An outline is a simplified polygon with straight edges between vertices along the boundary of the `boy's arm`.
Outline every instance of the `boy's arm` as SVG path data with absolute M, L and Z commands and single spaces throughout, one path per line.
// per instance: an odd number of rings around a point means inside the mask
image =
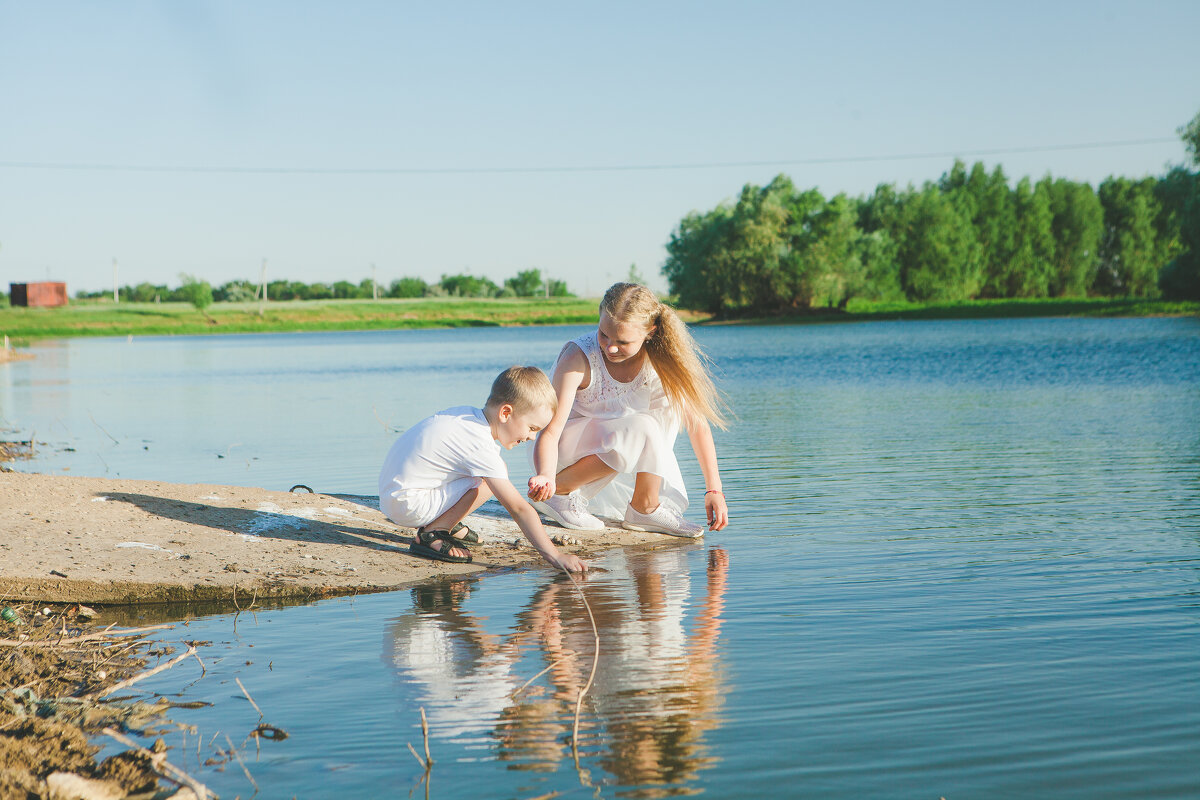
M 537 513 L 506 478 L 483 478 L 495 498 L 502 504 L 516 522 L 528 540 L 549 564 L 570 571 L 586 571 L 587 564 L 573 554 L 560 552 L 547 535 Z
M 534 461 L 535 475 L 529 480 L 529 497 L 539 501 L 549 500 L 555 493 L 555 477 L 557 473 L 558 442 L 573 405 L 577 391 L 588 375 L 589 365 L 582 351 L 571 342 L 564 346 L 552 379 L 558 403 L 558 407 L 550 423 L 539 433 L 534 446 Z
M 685 420 L 690 441 L 705 480 L 706 493 L 704 499 L 707 519 L 711 530 L 719 531 L 728 525 L 728 510 L 719 473 L 715 445 L 710 427 L 706 419 L 690 416 Z

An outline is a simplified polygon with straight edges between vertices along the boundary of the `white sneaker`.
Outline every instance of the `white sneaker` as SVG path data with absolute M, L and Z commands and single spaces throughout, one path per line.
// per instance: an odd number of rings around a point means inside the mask
M 566 495 L 554 495 L 547 502 L 535 501 L 531 504 L 538 510 L 564 527 L 577 530 L 591 530 L 602 529 L 606 527 L 605 523 L 587 511 L 587 500 L 576 491 Z
M 686 538 L 698 538 L 704 535 L 704 528 L 688 521 L 678 511 L 662 502 L 656 509 L 646 514 L 636 511 L 631 505 L 627 506 L 622 527 L 632 530 L 659 532 Z

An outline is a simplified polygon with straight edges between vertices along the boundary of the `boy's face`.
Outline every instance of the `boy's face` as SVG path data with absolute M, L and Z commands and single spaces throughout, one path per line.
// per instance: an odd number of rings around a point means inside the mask
M 493 429 L 494 438 L 506 449 L 511 449 L 516 445 L 534 438 L 552 419 L 553 413 L 548 406 L 540 406 L 521 412 L 516 411 L 512 405 L 504 404 L 497 411 L 496 423 Z

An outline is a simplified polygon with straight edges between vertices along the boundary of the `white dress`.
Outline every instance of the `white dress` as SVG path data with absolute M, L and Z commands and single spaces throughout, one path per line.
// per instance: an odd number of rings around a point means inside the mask
M 615 475 L 581 487 L 580 492 L 589 499 L 589 512 L 600 516 L 621 520 L 633 493 L 635 473 L 646 472 L 663 478 L 659 497 L 683 512 L 688 507 L 688 499 L 674 450 L 680 422 L 648 357 L 638 375 L 628 383 L 618 382 L 608 372 L 598 342 L 597 331 L 572 340 L 587 357 L 590 368 L 590 379 L 587 387 L 579 390 L 559 441 L 559 471 L 593 453 L 615 471 Z

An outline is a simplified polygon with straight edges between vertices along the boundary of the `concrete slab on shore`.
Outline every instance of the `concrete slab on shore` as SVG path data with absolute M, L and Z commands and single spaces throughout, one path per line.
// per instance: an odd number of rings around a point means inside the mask
M 391 590 L 446 575 L 525 565 L 546 565 L 505 512 L 493 501 L 467 520 L 483 537 L 471 564 L 448 564 L 412 556 L 407 549 L 414 531 L 394 525 L 365 497 L 281 492 L 252 488 L 1 472 L 0 477 L 0 600 L 127 604 L 267 598 L 303 598 Z M 549 525 L 550 536 L 569 536 L 572 543 L 559 547 L 584 557 L 615 546 L 680 543 L 686 540 L 613 528 L 597 531 L 568 531 Z

